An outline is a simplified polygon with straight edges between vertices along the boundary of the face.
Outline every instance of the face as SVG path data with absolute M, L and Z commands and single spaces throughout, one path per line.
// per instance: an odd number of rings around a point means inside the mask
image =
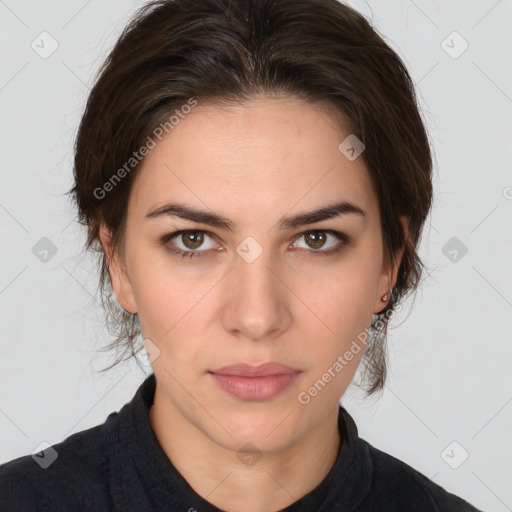
M 150 340 L 150 355 L 160 353 L 151 364 L 169 412 L 225 448 L 236 450 L 249 441 L 261 451 L 283 449 L 314 431 L 329 415 L 336 414 L 339 400 L 353 378 L 364 349 L 360 334 L 370 327 L 372 315 L 386 307 L 380 298 L 395 284 L 397 267 L 385 267 L 377 198 L 361 157 L 350 161 L 337 147 L 351 133 L 320 107 L 292 99 L 258 98 L 241 106 L 225 107 L 199 104 L 148 154 L 137 174 L 129 200 L 123 258 L 115 258 L 109 267 L 114 291 L 123 308 L 138 315 L 143 337 Z M 270 362 L 279 363 L 289 368 L 267 368 L 267 377 L 229 376 L 225 366 L 241 363 L 256 366 Z M 108 247 L 108 231 L 101 229 L 102 242 Z

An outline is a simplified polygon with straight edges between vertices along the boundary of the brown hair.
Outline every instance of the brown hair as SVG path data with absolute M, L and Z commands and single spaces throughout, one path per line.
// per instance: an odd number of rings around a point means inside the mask
M 108 269 L 108 258 L 99 242 L 99 225 L 103 222 L 112 234 L 111 244 L 121 255 L 129 194 L 138 166 L 132 159 L 135 151 L 146 143 L 158 127 L 190 101 L 227 103 L 249 100 L 257 95 L 279 95 L 330 106 L 365 146 L 362 155 L 378 197 L 385 259 L 392 262 L 396 250 L 404 246 L 404 252 L 391 298 L 374 323 L 363 358 L 367 395 L 383 389 L 386 375 L 386 340 L 389 313 L 412 291 L 417 290 L 424 267 L 416 251 L 424 223 L 432 204 L 432 156 L 427 134 L 419 110 L 412 80 L 400 58 L 360 13 L 336 0 L 160 0 L 148 3 L 138 11 L 126 27 L 100 70 L 89 96 L 76 138 L 74 166 L 75 184 L 69 192 L 77 205 L 80 221 L 88 230 L 86 249 L 96 249 L 101 261 L 100 289 L 109 331 L 116 339 L 105 348 L 121 349 L 121 355 L 109 368 L 139 352 L 135 345 L 140 333 L 138 318 L 121 309 L 113 297 Z M 409 218 L 409 230 L 405 237 L 399 218 L 402 214 Z M 108 194 L 99 193 L 108 182 Z M 133 171 L 125 166 L 130 160 Z

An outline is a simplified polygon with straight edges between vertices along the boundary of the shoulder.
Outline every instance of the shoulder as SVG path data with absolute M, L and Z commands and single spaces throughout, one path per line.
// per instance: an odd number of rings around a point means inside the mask
M 0 508 L 3 512 L 52 511 L 69 510 L 70 503 L 84 511 L 101 510 L 98 506 L 101 501 L 100 497 L 105 495 L 105 473 L 108 466 L 109 448 L 107 421 L 117 413 L 112 413 L 105 423 L 74 434 L 59 443 L 49 446 L 37 454 L 22 456 L 0 465 Z
M 463 499 L 449 492 L 401 460 L 376 448 L 363 439 L 359 439 L 365 448 L 370 459 L 372 468 L 372 478 L 371 491 L 362 506 L 361 510 L 374 510 L 367 501 L 371 501 L 376 510 L 380 510 L 384 503 L 391 510 L 405 510 L 421 512 L 482 512 Z

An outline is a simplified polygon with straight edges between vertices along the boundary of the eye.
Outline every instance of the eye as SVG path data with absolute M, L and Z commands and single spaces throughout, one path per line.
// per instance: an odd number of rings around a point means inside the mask
M 308 231 L 299 235 L 299 236 L 293 244 L 294 249 L 295 248 L 305 249 L 311 252 L 326 253 L 337 252 L 341 250 L 345 245 L 349 245 L 350 241 L 349 237 L 343 233 L 331 230 L 315 230 L 313 231 Z M 304 240 L 304 244 L 299 244 L 299 240 Z
M 179 231 L 165 235 L 161 240 L 161 243 L 171 252 L 180 254 L 184 257 L 201 256 L 201 254 L 195 254 L 197 253 L 201 253 L 209 250 L 218 248 L 218 244 L 215 243 L 212 238 L 207 232 L 198 230 L 186 230 L 182 231 Z

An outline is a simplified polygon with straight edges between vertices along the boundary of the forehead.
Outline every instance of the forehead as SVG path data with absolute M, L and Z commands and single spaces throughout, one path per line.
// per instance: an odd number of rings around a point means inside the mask
M 177 198 L 198 205 L 198 200 L 212 208 L 218 207 L 228 211 L 231 206 L 251 205 L 256 215 L 256 209 L 289 209 L 300 200 L 303 205 L 317 205 L 342 199 L 357 203 L 368 211 L 375 207 L 376 200 L 370 178 L 362 158 L 351 161 L 338 148 L 351 132 L 336 115 L 325 107 L 290 98 L 259 98 L 239 105 L 199 104 L 179 121 L 146 156 L 137 174 L 132 193 L 133 208 L 145 208 Z

